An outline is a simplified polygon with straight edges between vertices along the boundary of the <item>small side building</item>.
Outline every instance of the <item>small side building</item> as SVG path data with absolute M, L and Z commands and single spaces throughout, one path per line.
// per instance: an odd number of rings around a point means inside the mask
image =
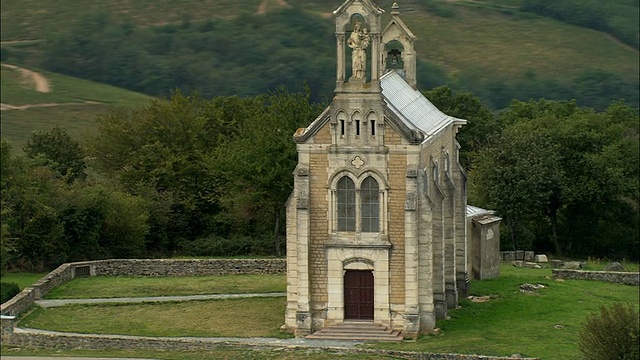
M 488 210 L 473 206 L 467 205 L 466 209 L 467 217 L 467 237 L 469 240 L 469 245 L 468 267 L 470 270 L 470 278 L 477 280 L 489 279 L 498 277 L 500 273 L 500 224 L 501 218 L 494 215 L 494 211 Z

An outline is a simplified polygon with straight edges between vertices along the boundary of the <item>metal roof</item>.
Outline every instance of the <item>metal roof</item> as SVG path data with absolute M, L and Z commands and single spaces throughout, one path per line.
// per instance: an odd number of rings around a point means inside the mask
M 488 210 L 477 207 L 471 205 L 467 205 L 466 208 L 466 217 L 471 218 L 484 215 L 493 215 L 495 212 L 491 210 Z
M 381 79 L 382 95 L 390 110 L 409 128 L 419 130 L 428 135 L 432 135 L 445 126 L 455 122 L 463 124 L 467 121 L 449 116 L 445 114 L 434 105 L 419 91 L 410 86 L 401 75 L 394 71 L 390 71 L 383 75 Z

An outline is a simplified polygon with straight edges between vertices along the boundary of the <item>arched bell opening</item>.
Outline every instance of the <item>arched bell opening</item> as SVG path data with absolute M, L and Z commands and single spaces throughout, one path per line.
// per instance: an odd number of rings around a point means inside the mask
M 404 47 L 400 41 L 396 40 L 393 40 L 385 45 L 385 70 L 393 70 L 397 69 L 402 70 L 404 69 L 404 62 L 403 55 Z

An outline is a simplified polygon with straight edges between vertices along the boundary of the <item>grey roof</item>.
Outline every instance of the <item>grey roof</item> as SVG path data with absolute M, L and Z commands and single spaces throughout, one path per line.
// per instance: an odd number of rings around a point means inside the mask
M 486 215 L 493 215 L 495 212 L 491 210 L 488 210 L 477 207 L 471 205 L 467 205 L 466 208 L 466 216 L 469 218 Z
M 428 136 L 434 134 L 444 127 L 452 123 L 466 124 L 466 120 L 458 119 L 445 114 L 434 105 L 419 91 L 415 89 L 407 83 L 401 75 L 394 71 L 390 71 L 383 75 L 381 79 L 382 95 L 389 108 L 399 120 L 401 120 L 408 128 L 420 130 Z

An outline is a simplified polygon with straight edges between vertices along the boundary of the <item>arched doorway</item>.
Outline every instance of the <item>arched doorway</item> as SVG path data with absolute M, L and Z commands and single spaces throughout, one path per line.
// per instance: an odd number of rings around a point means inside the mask
M 346 270 L 344 274 L 344 320 L 374 320 L 374 278 L 372 270 Z

